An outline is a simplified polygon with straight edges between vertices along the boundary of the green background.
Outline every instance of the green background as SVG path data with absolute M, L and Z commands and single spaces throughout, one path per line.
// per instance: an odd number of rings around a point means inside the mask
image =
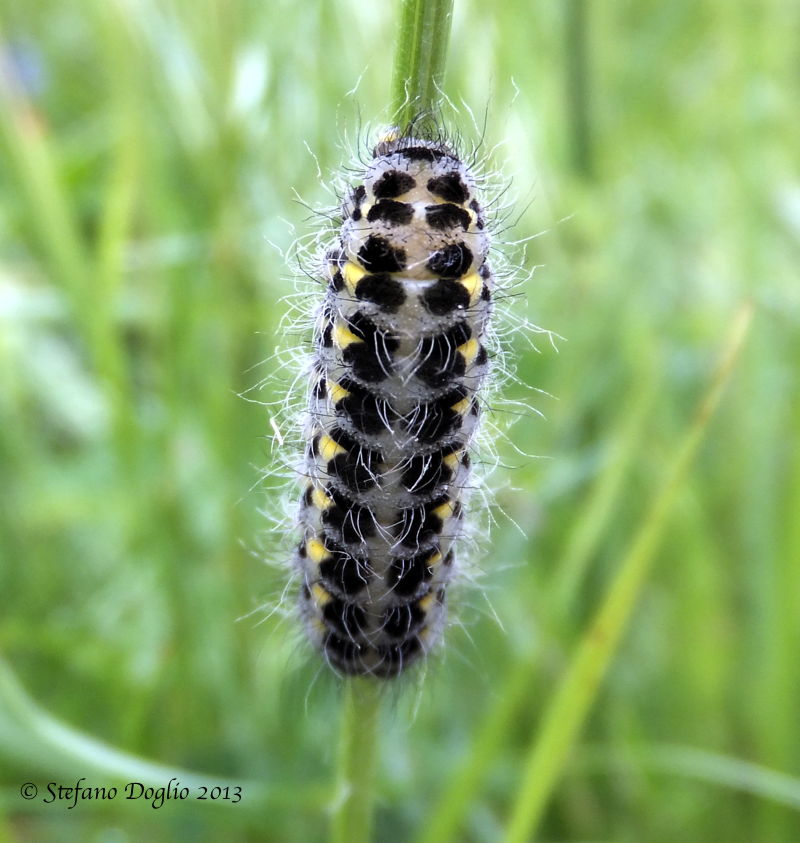
M 299 272 L 293 243 L 313 237 L 322 221 L 307 210 L 332 203 L 324 188 L 386 118 L 396 11 L 392 3 L 105 0 L 0 2 L 0 645 L 10 667 L 0 671 L 0 839 L 25 841 L 228 840 L 309 841 L 323 838 L 331 808 L 341 690 L 302 645 L 270 521 L 285 505 L 260 473 L 274 458 L 269 417 L 283 398 L 291 378 L 272 356 L 278 345 L 303 345 L 279 326 Z M 423 679 L 396 683 L 382 716 L 376 831 L 381 841 L 412 841 L 442 815 L 444 787 L 471 758 L 477 787 L 453 793 L 457 841 L 500 840 L 543 709 L 672 462 L 739 305 L 751 298 L 756 314 L 747 344 L 690 475 L 681 486 L 653 567 L 605 682 L 539 829 L 547 841 L 791 841 L 800 839 L 800 404 L 800 176 L 798 6 L 783 0 L 590 3 L 581 27 L 576 2 L 458 1 L 445 86 L 459 113 L 446 118 L 469 138 L 487 114 L 485 142 L 513 208 L 498 243 L 536 238 L 508 250 L 520 267 L 503 326 L 519 380 L 504 387 L 504 398 L 529 404 L 497 446 L 495 527 L 474 564 L 481 576 L 453 589 L 446 646 Z M 173 771 L 195 771 L 193 782 L 246 780 L 241 805 L 82 803 L 73 809 L 20 798 L 21 782 L 108 785 L 145 775 L 166 783 Z M 506 706 L 493 740 L 474 746 L 486 716 Z M 515 327 L 524 318 L 563 337 L 554 346 Z M 513 406 L 500 400 L 492 420 L 507 428 Z M 97 740 L 129 755 L 109 758 Z

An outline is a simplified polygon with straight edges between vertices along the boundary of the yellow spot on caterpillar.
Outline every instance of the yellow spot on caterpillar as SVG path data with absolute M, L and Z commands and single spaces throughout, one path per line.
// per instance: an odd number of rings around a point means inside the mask
M 312 597 L 315 603 L 319 607 L 324 607 L 332 598 L 329 592 L 319 583 L 315 583 L 311 588 Z
M 436 600 L 436 596 L 433 590 L 426 595 L 426 596 L 419 600 L 418 606 L 421 610 L 427 614 Z
M 355 292 L 355 288 L 362 277 L 366 274 L 366 270 L 351 261 L 347 261 L 344 266 L 342 274 L 347 288 L 351 294 Z
M 357 342 L 362 342 L 362 340 L 351 331 L 342 322 L 336 322 L 333 333 L 333 340 L 340 349 L 344 349 L 351 344 Z
M 465 365 L 468 366 L 472 364 L 478 354 L 479 344 L 477 340 L 473 337 L 465 343 L 457 348 L 457 351 L 461 353 L 465 361 Z
M 320 439 L 318 448 L 323 461 L 327 462 L 333 459 L 339 454 L 346 453 L 346 449 L 339 445 L 330 437 L 323 434 Z
M 326 510 L 332 503 L 331 499 L 320 489 L 315 487 L 312 493 L 312 503 L 318 510 Z
M 309 539 L 306 544 L 307 557 L 315 564 L 319 564 L 327 558 L 329 554 L 327 549 L 322 542 L 316 539 Z
M 436 550 L 426 561 L 426 565 L 429 567 L 434 567 L 440 563 L 442 559 L 442 555 Z
M 460 457 L 457 453 L 453 453 L 448 455 L 443 458 L 443 464 L 452 471 L 455 471 L 458 465 Z
M 433 510 L 431 513 L 443 521 L 452 516 L 455 510 L 455 501 L 447 501 Z
M 469 292 L 470 303 L 474 303 L 478 296 L 481 288 L 481 280 L 477 272 L 475 272 L 461 278 L 458 282 Z
M 342 387 L 341 385 L 336 382 L 331 382 L 328 386 L 328 391 L 332 401 L 334 404 L 338 404 L 342 400 L 346 398 L 350 395 L 350 392 Z
M 471 402 L 469 398 L 465 396 L 465 398 L 450 407 L 451 410 L 459 415 L 464 415 L 468 410 Z

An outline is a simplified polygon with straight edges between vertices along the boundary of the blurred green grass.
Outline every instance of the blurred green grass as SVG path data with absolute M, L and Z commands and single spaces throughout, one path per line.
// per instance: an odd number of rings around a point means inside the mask
M 565 337 L 556 354 L 544 340 L 536 354 L 518 333 L 510 337 L 521 381 L 544 391 L 533 399 L 546 418 L 527 415 L 510 428 L 512 443 L 502 443 L 498 503 L 524 536 L 502 514 L 481 564 L 488 603 L 471 588 L 459 590 L 445 658 L 431 666 L 421 690 L 410 683 L 384 714 L 377 825 L 379 840 L 401 841 L 423 833 L 445 787 L 520 665 L 534 664 L 532 681 L 514 692 L 494 750 L 478 757 L 481 784 L 462 819 L 458 840 L 495 840 L 504 826 L 544 704 L 626 548 L 705 387 L 715 354 L 741 300 L 752 297 L 757 312 L 747 347 L 678 503 L 634 620 L 544 821 L 542 840 L 663 840 L 790 841 L 800 836 L 796 794 L 800 785 L 800 518 L 798 367 L 800 343 L 798 124 L 798 11 L 781 2 L 588 4 L 585 93 L 575 94 L 575 39 L 566 4 L 513 1 L 493 8 L 457 2 L 447 81 L 448 95 L 489 116 L 486 140 L 525 211 L 507 238 L 530 237 L 525 265 L 538 267 L 513 311 Z M 315 224 L 293 197 L 325 205 L 313 151 L 325 176 L 350 157 L 345 139 L 386 116 L 394 20 L 391 4 L 121 1 L 0 3 L 0 647 L 42 712 L 134 756 L 211 776 L 259 782 L 264 792 L 247 807 L 80 805 L 72 811 L 19 798 L 21 782 L 71 781 L 86 772 L 49 756 L 40 733 L 0 722 L 0 836 L 13 840 L 208 839 L 320 840 L 326 826 L 339 707 L 339 690 L 304 657 L 290 619 L 260 614 L 235 621 L 281 594 L 285 573 L 262 563 L 263 515 L 280 505 L 256 484 L 269 455 L 267 411 L 238 397 L 268 374 L 293 270 L 280 255 Z M 531 402 L 531 390 L 511 385 L 508 397 Z M 281 398 L 276 384 L 257 392 L 259 401 Z

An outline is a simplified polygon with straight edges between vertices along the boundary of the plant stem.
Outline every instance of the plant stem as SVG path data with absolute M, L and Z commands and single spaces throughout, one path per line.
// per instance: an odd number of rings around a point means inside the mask
M 453 0 L 403 0 L 392 84 L 392 111 L 395 124 L 404 129 L 416 116 L 430 113 L 436 106 L 440 98 L 444 74 L 451 23 Z
M 507 843 L 522 843 L 532 840 L 550 795 L 581 727 L 584 722 L 638 597 L 677 495 L 686 477 L 704 433 L 717 406 L 743 344 L 752 315 L 752 306 L 744 305 L 734 320 L 721 357 L 710 384 L 690 426 L 672 459 L 670 470 L 646 515 L 593 621 L 585 632 L 572 660 L 544 715 L 538 740 L 532 746 L 505 839 Z
M 573 167 L 581 178 L 589 179 L 593 176 L 594 168 L 590 114 L 590 74 L 588 48 L 589 29 L 587 20 L 588 10 L 586 0 L 569 0 L 566 7 L 565 38 L 567 65 L 567 76 L 566 85 L 568 116 L 570 126 Z
M 336 793 L 331 829 L 331 843 L 366 843 L 370 841 L 374 798 L 374 783 L 377 752 L 379 711 L 382 687 L 380 683 L 369 679 L 354 678 L 347 681 L 343 702 Z
M 428 815 L 416 843 L 448 843 L 457 839 L 461 827 L 480 788 L 481 782 L 497 753 L 497 749 L 515 728 L 515 720 L 529 699 L 533 669 L 529 661 L 521 660 L 509 673 L 505 682 L 496 697 L 496 702 L 483 719 L 469 753 L 455 765 L 437 805 Z

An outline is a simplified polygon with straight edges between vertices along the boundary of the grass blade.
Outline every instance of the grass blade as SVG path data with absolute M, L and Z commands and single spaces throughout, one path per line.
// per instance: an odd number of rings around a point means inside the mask
M 563 768 L 570 750 L 587 715 L 638 597 L 678 492 L 683 484 L 708 424 L 717 406 L 745 339 L 752 316 L 752 305 L 744 304 L 734 320 L 720 360 L 707 391 L 684 438 L 671 462 L 671 469 L 645 517 L 601 607 L 580 642 L 568 670 L 545 712 L 539 736 L 529 753 L 521 786 L 516 799 L 505 839 L 509 843 L 524 843 L 533 837 L 554 786 Z
M 241 786 L 250 800 L 264 801 L 267 792 L 261 785 L 251 781 L 236 781 L 180 769 L 148 760 L 118 749 L 81 732 L 58 720 L 43 710 L 30 698 L 5 660 L 0 656 L 0 756 L 24 758 L 27 766 L 70 777 L 77 770 L 88 778 L 93 776 L 111 783 L 136 781 L 152 787 L 160 787 L 174 777 L 183 785 L 193 788 L 219 786 Z

